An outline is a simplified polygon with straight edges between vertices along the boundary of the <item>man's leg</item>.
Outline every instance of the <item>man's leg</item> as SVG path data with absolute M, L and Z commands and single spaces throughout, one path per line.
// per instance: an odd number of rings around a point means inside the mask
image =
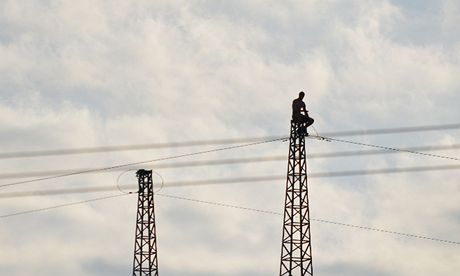
M 307 117 L 306 120 L 306 127 L 307 127 L 311 126 L 314 122 L 314 119 L 310 117 Z
M 307 133 L 307 129 L 306 125 L 308 122 L 308 117 L 304 115 L 302 115 L 299 119 L 300 126 L 299 126 L 298 130 L 298 134 L 303 136 L 304 135 L 308 135 Z

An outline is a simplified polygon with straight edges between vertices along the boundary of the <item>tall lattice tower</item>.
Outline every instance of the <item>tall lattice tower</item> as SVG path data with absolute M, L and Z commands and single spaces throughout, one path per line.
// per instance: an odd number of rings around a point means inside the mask
M 298 276 L 313 275 L 311 244 L 310 221 L 307 179 L 307 168 L 305 142 L 305 135 L 298 133 L 305 129 L 304 125 L 291 121 L 290 144 L 286 188 L 284 219 L 281 256 L 280 276 Z
M 134 256 L 133 271 L 133 276 L 158 276 L 158 263 L 157 256 L 156 233 L 154 207 L 154 196 L 152 174 L 152 170 L 138 170 L 136 174 L 139 186 L 136 227 Z

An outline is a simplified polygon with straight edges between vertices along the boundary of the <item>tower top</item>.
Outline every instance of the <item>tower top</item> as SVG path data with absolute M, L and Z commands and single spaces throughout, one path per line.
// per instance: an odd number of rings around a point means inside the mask
M 136 172 L 136 175 L 139 179 L 139 177 L 144 177 L 142 176 L 148 175 L 152 173 L 152 170 L 149 170 L 141 169 Z

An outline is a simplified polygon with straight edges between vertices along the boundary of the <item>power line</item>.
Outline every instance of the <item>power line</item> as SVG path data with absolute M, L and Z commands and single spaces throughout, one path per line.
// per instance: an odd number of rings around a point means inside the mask
M 395 235 L 403 236 L 413 238 L 428 240 L 436 242 L 446 243 L 460 245 L 460 242 L 412 234 L 377 228 L 345 223 L 322 219 L 311 218 L 312 221 L 353 228 L 364 230 L 373 231 Z M 0 215 L 0 219 L 29 214 L 61 208 L 83 204 L 91 202 L 98 201 L 130 195 L 131 193 L 127 194 L 119 194 L 101 197 L 80 201 L 62 204 L 41 208 L 27 210 L 8 214 Z M 268 214 L 282 216 L 283 214 L 275 211 L 265 210 L 228 204 L 224 203 L 207 201 L 159 193 L 154 195 L 158 196 L 193 202 L 228 208 L 237 209 L 248 211 Z
M 267 156 L 265 157 L 237 158 L 208 160 L 198 161 L 175 162 L 176 163 L 162 164 L 160 163 L 155 165 L 155 169 L 163 169 L 178 168 L 191 167 L 208 166 L 227 165 L 236 164 L 251 163 L 262 162 L 279 161 L 286 160 L 286 156 Z M 129 167 L 118 168 L 111 170 L 98 171 L 100 169 L 105 167 L 91 168 L 69 169 L 58 170 L 40 171 L 17 172 L 9 173 L 0 173 L 0 179 L 22 178 L 33 177 L 38 177 L 62 174 L 66 174 L 76 172 L 84 171 L 90 173 L 108 172 L 124 170 L 129 169 L 140 169 L 140 166 L 135 166 Z
M 375 149 L 377 150 L 351 151 L 342 151 L 326 153 L 311 154 L 307 154 L 309 159 L 322 158 L 348 157 L 355 156 L 368 155 L 391 154 L 396 154 L 401 152 L 384 149 Z M 402 150 L 417 151 L 432 151 L 447 150 L 460 149 L 460 144 L 454 144 L 452 145 L 431 145 L 423 146 L 407 147 L 401 148 Z
M 119 151 L 126 151 L 139 150 L 154 149 L 177 148 L 199 146 L 207 146 L 231 144 L 250 143 L 281 138 L 280 136 L 266 136 L 268 137 L 251 138 L 229 139 L 204 140 L 200 141 L 171 142 L 167 143 L 160 143 L 138 144 L 130 145 L 108 146 L 94 147 L 72 148 L 49 150 L 21 151 L 0 153 L 0 159 L 16 158 L 49 156 L 70 155 L 92 153 L 114 152 Z
M 281 136 L 268 136 L 264 137 L 255 137 L 231 139 L 226 139 L 204 140 L 161 143 L 136 144 L 130 145 L 107 146 L 95 147 L 68 148 L 49 150 L 38 150 L 24 151 L 6 152 L 0 153 L 0 159 L 53 156 L 69 155 L 110 152 L 135 150 L 158 149 L 188 147 L 197 146 L 218 145 L 250 143 L 284 138 Z M 407 127 L 361 130 L 357 130 L 330 132 L 323 133 L 324 136 L 333 137 L 360 136 L 388 134 L 420 132 L 442 130 L 460 129 L 460 124 L 454 124 L 432 125 Z
M 311 218 L 312 222 L 313 221 L 341 226 L 359 229 L 384 233 L 414 238 L 428 240 L 437 242 L 453 244 L 460 245 L 460 242 L 430 237 L 401 232 L 390 230 L 352 224 L 333 221 L 321 219 Z M 189 198 L 182 197 L 160 193 L 161 194 L 155 194 L 158 196 L 175 199 L 193 202 L 206 204 L 216 206 L 228 208 L 239 209 L 247 211 L 263 213 L 267 214 L 274 215 L 282 216 L 283 214 L 279 212 L 273 211 L 240 206 L 228 204 L 217 202 L 207 201 Z
M 189 167 L 210 166 L 241 164 L 266 162 L 281 161 L 286 161 L 287 157 L 283 155 L 279 155 L 275 156 L 252 157 L 244 158 L 240 158 L 220 159 L 195 161 L 178 162 L 166 164 L 160 164 L 155 165 L 155 169 L 164 169 Z M 59 170 L 35 171 L 0 173 L 0 179 L 7 179 L 50 176 L 85 171 L 89 173 L 99 173 L 126 170 L 126 167 L 109 170 L 98 171 L 103 167 L 96 168 L 63 169 Z M 309 159 L 362 156 L 384 154 L 389 154 L 402 153 L 399 151 L 393 151 L 381 149 L 375 150 L 353 151 L 344 151 L 307 154 Z M 455 149 L 460 148 L 460 144 L 456 144 L 452 145 L 442 145 L 422 146 L 403 148 L 401 150 L 418 151 L 431 151 Z M 135 167 L 131 167 L 131 169 L 140 169 L 141 167 L 137 166 Z
M 364 170 L 353 170 L 312 173 L 309 174 L 309 178 L 323 178 L 344 177 L 387 174 L 434 171 L 451 170 L 456 170 L 460 169 L 460 165 L 442 165 L 440 166 L 425 166 L 417 167 L 395 168 Z M 286 176 L 282 175 L 270 175 L 268 176 L 257 176 L 230 178 L 210 179 L 205 179 L 182 181 L 176 181 L 168 182 L 164 188 L 173 187 L 184 187 L 210 185 L 244 183 L 264 182 L 284 180 Z M 47 196 L 67 194 L 90 193 L 113 191 L 118 189 L 114 186 L 97 186 L 77 188 L 55 189 L 28 191 L 0 193 L 0 198 L 11 198 L 33 196 Z M 136 185 L 130 185 L 125 188 L 131 189 L 135 189 Z
M 432 157 L 436 158 L 447 159 L 456 161 L 460 161 L 460 158 L 453 157 L 433 154 L 410 150 L 400 148 L 396 148 L 365 143 L 347 140 L 333 138 L 329 137 L 313 135 L 310 135 L 309 138 L 313 139 L 317 139 L 329 141 L 334 141 L 344 143 L 369 147 L 393 151 L 402 152 L 420 155 Z
M 18 185 L 35 182 L 59 178 L 76 175 L 87 173 L 101 171 L 106 171 L 114 169 L 123 168 L 143 164 L 175 159 L 186 157 L 199 155 L 239 148 L 247 147 L 252 146 L 280 141 L 288 139 L 289 138 L 284 137 L 275 139 L 262 141 L 240 145 L 234 146 L 225 147 L 214 149 L 195 152 L 154 159 L 142 161 L 123 164 L 94 169 L 72 172 L 47 177 L 39 178 L 28 180 L 9 183 L 4 184 L 0 185 L 0 187 L 5 187 Z
M 184 154 L 149 160 L 105 167 L 61 174 L 52 176 L 21 181 L 3 184 L 0 187 L 12 186 L 29 183 L 75 175 L 93 172 L 104 171 L 120 168 L 128 167 L 143 164 L 174 159 L 185 157 L 192 156 L 233 149 L 246 147 L 278 141 L 283 141 L 289 139 L 286 137 L 275 139 L 234 146 L 232 146 L 214 149 Z M 400 149 L 389 147 L 363 143 L 359 142 L 344 140 L 321 136 L 308 136 L 309 138 L 334 141 L 370 147 L 372 147 L 381 149 L 402 152 L 405 152 L 415 154 L 428 156 L 433 157 L 453 160 L 460 161 L 460 158 L 457 158 L 446 156 L 432 154 L 409 150 Z
M 105 192 L 114 191 L 118 191 L 118 188 L 115 186 L 92 186 L 90 187 L 75 188 L 55 189 L 47 189 L 28 191 L 2 193 L 0 193 L 0 198 L 15 198 L 19 197 L 38 196 L 43 196 L 66 195 L 71 194 L 92 193 Z M 133 185 L 126 188 L 137 188 Z
M 71 206 L 87 203 L 91 202 L 104 200 L 129 195 L 131 194 L 115 194 L 117 195 L 113 195 L 95 198 L 86 200 L 68 203 L 57 205 L 41 208 L 27 210 L 8 214 L 0 215 L 0 218 L 5 218 L 22 215 L 40 212 L 55 209 Z
M 434 125 L 416 126 L 406 127 L 390 128 L 376 129 L 348 131 L 328 132 L 323 133 L 324 136 L 334 137 L 357 136 L 377 135 L 384 134 L 407 133 L 420 132 L 441 130 L 458 129 L 460 128 L 460 124 L 456 123 L 452 124 Z
M 428 171 L 441 170 L 453 170 L 460 169 L 460 165 L 445 165 L 441 166 L 398 168 L 367 170 L 355 170 L 331 172 L 313 173 L 309 173 L 308 178 L 323 178 L 336 177 L 357 176 L 381 174 Z M 265 175 L 263 176 L 255 176 L 243 177 L 212 179 L 192 180 L 184 181 L 166 182 L 164 187 L 178 187 L 195 186 L 219 184 L 245 183 L 248 182 L 260 182 L 280 180 L 286 180 L 286 175 Z

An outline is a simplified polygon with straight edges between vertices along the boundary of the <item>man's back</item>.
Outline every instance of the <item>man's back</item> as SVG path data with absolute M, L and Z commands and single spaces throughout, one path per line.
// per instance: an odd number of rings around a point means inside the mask
M 292 113 L 293 117 L 300 115 L 302 110 L 305 110 L 305 103 L 301 100 L 303 99 L 298 98 L 294 100 L 292 104 Z

